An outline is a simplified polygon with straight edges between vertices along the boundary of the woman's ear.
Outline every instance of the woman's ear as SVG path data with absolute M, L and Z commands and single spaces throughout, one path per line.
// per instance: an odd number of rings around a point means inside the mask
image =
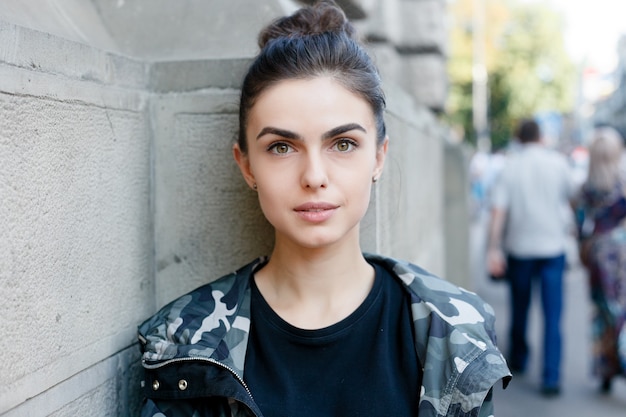
M 376 161 L 374 169 L 373 177 L 377 180 L 382 174 L 383 170 L 388 147 L 389 138 L 386 136 L 382 144 L 378 147 L 376 155 Z
M 254 176 L 252 172 L 248 155 L 242 151 L 238 143 L 233 145 L 233 156 L 241 172 L 244 179 L 250 187 L 250 188 L 255 189 L 256 183 Z

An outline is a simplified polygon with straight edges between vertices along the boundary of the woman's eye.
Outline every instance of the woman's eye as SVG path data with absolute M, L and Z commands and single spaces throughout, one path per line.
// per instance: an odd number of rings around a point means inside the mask
M 290 152 L 291 148 L 288 144 L 279 142 L 280 143 L 275 143 L 271 145 L 268 149 L 271 153 L 278 154 L 285 154 Z
M 352 151 L 356 147 L 356 143 L 354 141 L 346 139 L 339 139 L 335 144 L 335 149 L 341 152 L 347 152 Z

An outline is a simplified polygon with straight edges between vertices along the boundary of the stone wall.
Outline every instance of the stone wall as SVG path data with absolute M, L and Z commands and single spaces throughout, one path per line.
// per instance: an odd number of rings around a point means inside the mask
M 0 343 L 5 359 L 0 366 L 0 416 L 137 415 L 139 404 L 139 353 L 135 338 L 136 326 L 172 298 L 213 279 L 271 249 L 273 232 L 261 214 L 253 192 L 246 187 L 229 153 L 236 136 L 238 89 L 247 64 L 256 51 L 256 32 L 272 18 L 292 11 L 297 5 L 291 1 L 217 0 L 212 1 L 124 0 L 117 1 L 41 0 L 36 7 L 20 0 L 6 0 L 0 8 L 0 288 L 4 336 Z M 387 119 L 391 143 L 386 171 L 372 194 L 371 206 L 362 225 L 363 249 L 407 259 L 445 276 L 450 256 L 446 243 L 448 168 L 444 156 L 445 132 L 436 117 L 445 84 L 445 73 L 433 70 L 428 81 L 418 73 L 399 81 L 398 76 L 415 67 L 403 58 L 444 60 L 440 47 L 405 47 L 409 44 L 444 43 L 430 31 L 422 31 L 434 41 L 412 38 L 400 47 L 393 36 L 375 35 L 372 22 L 383 16 L 404 16 L 402 25 L 410 27 L 409 11 L 420 25 L 441 20 L 443 1 L 427 0 L 354 1 L 340 2 L 355 14 L 368 17 L 358 22 L 382 68 L 388 103 Z M 456 272 L 450 279 L 467 286 L 467 276 Z M 403 13 L 380 12 L 391 4 L 404 9 Z M 468 255 L 461 248 L 456 261 Z M 385 25 L 398 29 L 393 19 Z
M 128 415 L 130 381 L 136 381 L 138 351 L 135 344 L 136 324 L 154 310 L 153 236 L 151 214 L 151 139 L 144 63 L 101 52 L 90 47 L 0 21 L 0 295 L 0 315 L 3 319 L 0 347 L 4 357 L 0 364 L 0 414 L 10 416 L 75 415 L 95 415 L 83 407 L 97 407 L 97 415 Z

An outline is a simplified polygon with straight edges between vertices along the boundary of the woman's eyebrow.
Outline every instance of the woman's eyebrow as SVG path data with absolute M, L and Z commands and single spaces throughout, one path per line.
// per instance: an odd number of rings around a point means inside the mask
M 272 134 L 289 139 L 300 140 L 301 136 L 294 132 L 283 129 L 272 127 L 264 127 L 261 131 L 256 138 L 257 140 L 261 137 L 267 134 Z
M 349 131 L 354 130 L 359 130 L 365 133 L 367 133 L 366 129 L 362 126 L 356 123 L 349 123 L 334 128 L 330 130 L 323 134 L 322 139 L 326 140 Z
M 342 134 L 349 131 L 354 130 L 359 130 L 365 133 L 367 133 L 366 129 L 358 123 L 350 123 L 341 125 L 331 129 L 322 135 L 322 139 L 326 140 Z M 257 140 L 261 137 L 267 134 L 273 134 L 287 139 L 300 140 L 303 138 L 300 135 L 294 132 L 284 129 L 269 126 L 263 128 L 257 136 L 256 138 Z

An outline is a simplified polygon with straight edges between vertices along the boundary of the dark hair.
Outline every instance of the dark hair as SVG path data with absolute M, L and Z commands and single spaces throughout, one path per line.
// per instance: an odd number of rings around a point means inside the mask
M 522 143 L 537 142 L 540 138 L 540 129 L 538 124 L 536 121 L 529 119 L 525 119 L 520 122 L 517 134 L 518 139 Z
M 291 79 L 306 79 L 322 76 L 330 76 L 347 89 L 363 98 L 370 104 L 376 121 L 377 137 L 379 145 L 385 139 L 386 131 L 383 116 L 385 101 L 378 72 L 372 60 L 355 37 L 355 30 L 341 9 L 332 3 L 326 1 L 300 9 L 290 16 L 279 18 L 263 30 L 259 36 L 260 53 L 251 65 L 244 79 L 241 94 L 239 116 L 239 146 L 243 152 L 247 152 L 246 129 L 248 114 L 263 91 L 281 81 Z

